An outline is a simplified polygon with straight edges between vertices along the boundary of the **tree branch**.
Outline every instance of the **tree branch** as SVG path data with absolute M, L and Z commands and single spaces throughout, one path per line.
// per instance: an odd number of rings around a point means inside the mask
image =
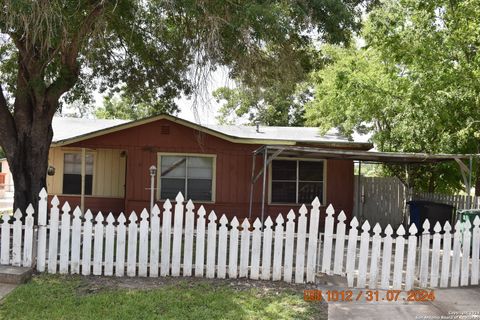
M 62 95 L 74 86 L 78 79 L 80 68 L 77 62 L 82 43 L 91 31 L 97 18 L 104 12 L 105 6 L 104 1 L 100 1 L 85 18 L 78 31 L 78 32 L 73 35 L 72 39 L 69 43 L 61 52 L 61 68 L 60 73 L 56 80 L 47 88 L 46 95 L 49 108 L 49 114 L 52 118 L 57 109 L 58 101 Z

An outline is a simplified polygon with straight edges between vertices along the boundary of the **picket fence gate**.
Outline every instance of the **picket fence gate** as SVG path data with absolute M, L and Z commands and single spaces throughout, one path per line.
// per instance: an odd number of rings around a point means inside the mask
M 8 212 L 3 215 L 0 239 L 0 264 L 29 267 L 35 265 L 39 272 L 70 274 L 141 277 L 176 276 L 191 276 L 213 278 L 247 278 L 301 283 L 314 282 L 318 272 L 347 276 L 348 287 L 409 290 L 415 287 L 453 287 L 479 284 L 480 220 L 478 216 L 473 222 L 473 229 L 468 220 L 462 227 L 458 221 L 453 229 L 447 221 L 443 228 L 436 222 L 431 233 L 428 219 L 423 225 L 424 233 L 420 234 L 414 224 L 409 227 L 408 236 L 402 224 L 396 231 L 389 225 L 383 230 L 377 222 L 372 230 L 368 220 L 362 224 L 360 234 L 358 220 L 354 217 L 347 225 L 344 211 L 336 215 L 333 206 L 327 206 L 324 233 L 319 233 L 320 202 L 315 198 L 309 211 L 304 204 L 297 215 L 290 209 L 286 222 L 280 213 L 273 222 L 269 216 L 263 226 L 259 219 L 254 220 L 253 227 L 246 218 L 241 224 L 236 217 L 229 221 L 224 214 L 219 218 L 212 210 L 208 216 L 202 205 L 196 211 L 192 201 L 185 202 L 179 192 L 174 208 L 169 200 L 165 201 L 162 215 L 157 205 L 150 214 L 144 209 L 139 216 L 133 211 L 127 218 L 121 213 L 116 220 L 111 213 L 105 218 L 101 212 L 94 216 L 88 209 L 83 216 L 78 207 L 72 211 L 67 201 L 60 210 L 58 197 L 53 197 L 49 211 L 47 207 L 47 194 L 44 189 L 40 193 L 38 217 L 38 226 L 34 227 L 34 209 L 30 204 L 22 221 L 22 212 L 16 210 L 13 223 Z

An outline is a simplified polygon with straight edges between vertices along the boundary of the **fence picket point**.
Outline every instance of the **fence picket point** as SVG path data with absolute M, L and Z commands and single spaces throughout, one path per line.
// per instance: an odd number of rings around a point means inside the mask
M 432 258 L 431 263 L 430 286 L 430 287 L 434 288 L 438 286 L 439 273 L 440 253 L 440 247 L 441 237 L 440 232 L 442 228 L 441 227 L 440 223 L 437 221 L 433 229 L 434 233 L 433 237 Z
M 161 254 L 160 271 L 160 275 L 165 276 L 169 275 L 170 271 L 170 261 L 171 253 L 170 255 L 171 245 L 171 215 L 172 215 L 171 211 L 172 205 L 168 198 L 164 203 L 164 208 L 162 220 L 162 226 L 161 231 L 162 235 L 161 242 Z
M 480 240 L 480 220 L 479 216 L 476 216 L 473 222 L 474 227 L 472 233 L 472 254 L 471 277 L 471 284 L 474 285 L 478 285 L 479 283 L 479 262 Z
M 38 221 L 37 259 L 36 263 L 37 271 L 41 272 L 45 271 L 46 264 L 47 234 L 47 207 L 48 205 L 47 200 L 48 194 L 45 188 L 42 188 L 39 194 L 38 213 Z
M 345 235 L 345 225 L 344 221 L 346 220 L 346 216 L 343 210 L 342 210 L 336 219 L 338 220 L 336 232 L 335 250 L 334 261 L 334 269 L 333 273 L 338 275 L 342 274 L 343 270 L 343 260 L 345 252 L 344 253 Z
M 349 287 L 354 287 L 354 273 L 357 247 L 358 229 L 357 229 L 359 224 L 357 218 L 353 217 L 350 223 L 350 227 L 348 240 L 347 255 L 346 268 L 347 282 Z
M 33 216 L 34 212 L 33 206 L 30 203 L 26 210 L 25 224 L 24 237 L 23 263 L 23 267 L 31 267 L 33 262 L 34 234 L 33 230 L 34 220 Z
M 71 209 L 67 201 L 62 207 L 61 224 L 60 247 L 60 253 L 59 274 L 67 274 L 69 270 L 68 270 L 70 250 L 70 225 L 71 221 L 70 212 Z
M 91 257 L 92 237 L 92 222 L 93 216 L 90 210 L 87 210 L 85 214 L 85 219 L 83 231 L 82 254 L 82 275 L 90 275 L 91 271 L 91 261 L 92 255 Z
M 467 218 L 463 226 L 464 227 L 463 234 L 462 249 L 461 272 L 461 278 L 460 285 L 465 286 L 469 284 L 469 263 L 470 263 L 469 259 L 470 255 L 471 239 L 471 234 L 470 230 L 471 226 L 470 220 L 471 219 Z
M 311 283 L 315 282 L 317 257 L 318 241 L 318 230 L 320 211 L 320 202 L 318 197 L 315 197 L 312 203 L 312 208 L 310 212 L 309 230 L 308 237 L 307 262 L 306 271 L 307 275 L 306 278 L 307 282 Z
M 380 289 L 388 290 L 390 286 L 390 277 L 391 265 L 392 243 L 392 238 L 393 230 L 390 224 L 388 224 L 384 231 L 385 235 L 383 249 L 382 259 L 381 282 Z
M 458 287 L 459 283 L 460 270 L 461 252 L 461 225 L 460 221 L 457 221 L 454 227 L 453 242 L 452 268 L 451 277 L 451 287 Z
M 307 220 L 306 215 L 308 211 L 305 205 L 302 205 L 299 211 L 300 214 L 298 218 L 297 227 L 297 243 L 295 253 L 295 283 L 304 283 L 305 267 L 305 252 L 306 234 Z
M 249 256 L 250 250 L 250 232 L 249 230 L 250 224 L 247 218 L 245 218 L 242 224 L 242 230 L 240 233 L 241 238 L 240 255 L 240 260 L 239 277 L 248 277 Z
M 282 272 L 283 250 L 284 228 L 283 223 L 284 225 L 284 220 L 282 214 L 278 214 L 278 215 L 275 221 L 276 223 L 274 235 L 274 252 L 273 261 L 272 276 L 272 280 L 275 281 L 281 280 L 282 276 Z
M 183 268 L 183 276 L 192 276 L 192 263 L 193 251 L 194 229 L 194 223 L 195 215 L 193 211 L 194 209 L 193 201 L 189 200 L 186 205 L 185 224 L 185 236 L 184 245 Z
M 253 224 L 254 229 L 252 232 L 252 246 L 250 275 L 250 279 L 259 279 L 260 271 L 261 246 L 261 233 L 262 223 L 258 217 Z
M 223 214 L 218 222 L 220 222 L 218 242 L 218 248 L 217 277 L 223 279 L 226 277 L 226 265 L 227 257 L 228 249 L 227 251 L 228 232 L 227 223 L 228 225 L 228 220 L 225 214 Z
M 368 220 L 363 223 L 362 228 L 363 232 L 361 234 L 359 258 L 358 276 L 357 281 L 357 288 L 365 288 L 366 282 L 367 272 L 368 260 L 368 256 L 370 237 L 369 233 L 370 227 Z
M 270 280 L 271 270 L 272 247 L 272 243 L 273 229 L 272 231 L 273 222 L 269 215 L 265 221 L 265 227 L 263 233 L 262 257 L 261 278 L 263 280 Z
M 71 251 L 70 272 L 73 274 L 80 274 L 80 261 L 81 247 L 81 236 L 82 232 L 81 227 L 82 222 L 81 219 L 81 209 L 77 206 L 73 212 L 72 226 L 71 245 Z
M 126 242 L 126 227 L 125 223 L 127 221 L 123 212 L 122 212 L 117 219 L 118 225 L 117 224 L 116 248 L 115 271 L 115 276 L 120 277 L 124 276 L 125 270 L 125 264 Z
M 197 221 L 197 229 L 195 247 L 196 247 L 195 260 L 195 277 L 202 277 L 204 273 L 204 269 L 205 259 L 204 255 L 205 239 L 205 218 L 206 212 L 203 206 L 200 207 L 197 212 L 198 216 Z
M 229 244 L 228 273 L 228 277 L 232 279 L 237 278 L 238 272 L 238 246 L 239 232 L 238 228 L 239 226 L 239 221 L 235 216 L 230 223 L 231 228 L 230 231 Z
M 12 227 L 13 231 L 12 248 L 12 265 L 15 266 L 21 266 L 22 258 L 22 223 L 21 219 L 22 217 L 22 213 L 18 207 L 14 214 L 15 221 L 13 223 Z
M 442 261 L 440 280 L 440 288 L 444 288 L 448 286 L 449 274 L 450 270 L 451 248 L 452 237 L 451 232 L 451 227 L 448 221 L 444 224 L 443 231 L 444 229 L 442 252 L 443 250 Z
M 150 216 L 146 209 L 143 209 L 140 215 L 141 219 L 139 227 L 139 243 L 138 248 L 139 246 L 138 259 L 138 277 L 146 277 L 148 270 L 148 263 L 149 241 L 149 222 L 148 220 Z
M 217 225 L 216 223 L 217 217 L 214 211 L 212 210 L 208 217 L 209 222 L 208 223 L 207 246 L 207 253 L 206 276 L 208 278 L 215 278 L 216 256 L 216 247 Z
M 294 221 L 295 217 L 295 213 L 291 209 L 287 215 L 286 232 L 285 247 L 284 270 L 283 280 L 286 282 L 291 282 L 292 278 L 293 264 L 294 242 L 294 228 L 295 224 Z
M 136 212 L 133 210 L 129 217 L 127 248 L 127 276 L 132 277 L 136 276 L 137 252 L 138 233 L 137 216 Z
M 405 281 L 405 290 L 410 290 L 413 288 L 415 279 L 416 256 L 417 244 L 417 237 L 418 229 L 414 223 L 412 223 L 409 228 L 408 232 L 409 232 L 408 242 L 407 257 L 407 261 Z
M 115 220 L 111 212 L 110 212 L 106 220 L 107 224 L 105 228 L 105 258 L 104 271 L 104 275 L 108 276 L 112 276 L 113 274 L 114 251 L 115 235 L 115 228 L 114 224 Z
M 419 282 L 420 288 L 424 288 L 428 286 L 428 272 L 429 266 L 430 244 L 430 224 L 428 219 L 425 219 L 422 227 L 423 231 L 421 241 L 420 271 Z
M 395 240 L 395 254 L 394 263 L 393 282 L 392 286 L 394 290 L 401 290 L 403 273 L 404 251 L 405 240 L 403 236 L 405 235 L 405 230 L 403 226 L 404 225 L 400 225 L 396 231 L 397 236 Z
M 372 238 L 372 244 L 370 264 L 369 283 L 369 288 L 376 288 L 378 280 L 378 268 L 380 260 L 381 244 L 381 235 L 380 237 L 381 228 L 380 224 L 376 223 L 373 229 L 374 234 Z
M 323 250 L 322 265 L 322 272 L 330 275 L 331 257 L 332 246 L 333 240 L 333 235 L 334 221 L 333 214 L 336 212 L 331 204 L 326 209 L 325 227 L 324 236 Z
M 98 212 L 95 218 L 96 222 L 94 228 L 94 250 L 93 271 L 93 275 L 102 275 L 103 253 L 104 228 L 103 224 L 104 218 L 102 212 Z
M 180 276 L 181 259 L 181 255 L 182 251 L 181 248 L 182 244 L 183 228 L 184 202 L 184 197 L 180 191 L 175 199 L 176 202 L 174 212 L 173 240 L 172 251 L 172 268 L 171 272 L 172 276 Z
M 150 245 L 149 268 L 149 277 L 158 277 L 159 271 L 159 261 L 160 251 L 159 253 L 160 245 L 160 220 L 159 213 L 160 215 L 160 210 L 157 204 L 155 204 L 152 209 L 151 215 L 150 228 L 151 229 L 150 234 Z M 193 237 L 193 231 L 191 236 Z

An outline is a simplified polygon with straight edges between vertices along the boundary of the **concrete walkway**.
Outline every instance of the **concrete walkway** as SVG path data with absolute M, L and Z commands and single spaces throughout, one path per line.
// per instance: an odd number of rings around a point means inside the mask
M 16 284 L 12 284 L 0 283 L 0 300 L 1 300 L 14 289 L 19 285 Z
M 365 296 L 367 289 L 359 290 L 353 289 L 353 301 L 331 302 L 327 301 L 328 305 L 329 319 L 360 319 L 358 320 L 373 319 L 403 320 L 412 319 L 480 319 L 480 286 L 472 286 L 470 287 L 439 289 L 434 289 L 435 298 L 434 301 L 424 302 L 408 302 L 403 299 L 407 297 L 406 292 L 402 292 L 399 297 L 398 301 L 390 301 L 367 302 Z M 318 286 L 318 290 L 322 290 L 324 297 L 327 290 L 349 290 L 344 283 L 343 279 L 329 277 L 320 282 Z M 378 290 L 379 300 L 385 299 L 387 291 L 383 290 Z M 361 298 L 356 302 L 355 299 L 361 290 L 362 292 Z

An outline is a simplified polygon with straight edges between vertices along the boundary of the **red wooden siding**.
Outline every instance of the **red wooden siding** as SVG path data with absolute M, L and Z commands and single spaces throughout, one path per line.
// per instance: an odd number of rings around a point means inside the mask
M 149 191 L 150 179 L 148 170 L 151 165 L 157 165 L 157 152 L 212 154 L 216 154 L 216 188 L 215 203 L 204 203 L 207 210 L 213 209 L 219 214 L 225 213 L 229 216 L 248 217 L 248 211 L 251 173 L 252 151 L 261 146 L 259 145 L 233 143 L 179 124 L 168 120 L 165 119 L 107 134 L 69 145 L 73 147 L 100 148 L 110 148 L 126 150 L 127 154 L 126 192 L 124 202 L 124 212 L 139 211 L 149 206 Z M 326 201 L 333 204 L 337 210 L 345 210 L 347 216 L 351 216 L 353 203 L 353 162 L 348 160 L 329 160 L 327 166 Z M 255 196 L 254 215 L 260 215 L 261 178 L 255 187 Z M 266 213 L 276 216 L 280 212 L 286 213 L 291 206 L 266 205 Z M 104 198 L 98 198 L 91 203 L 103 211 L 109 211 L 108 204 L 113 204 Z M 170 126 L 169 134 L 162 133 L 162 126 Z M 261 164 L 261 159 L 258 159 L 257 171 Z M 118 198 L 114 203 L 118 208 Z M 89 204 L 86 200 L 86 207 L 90 208 Z M 105 203 L 104 207 L 99 203 Z

